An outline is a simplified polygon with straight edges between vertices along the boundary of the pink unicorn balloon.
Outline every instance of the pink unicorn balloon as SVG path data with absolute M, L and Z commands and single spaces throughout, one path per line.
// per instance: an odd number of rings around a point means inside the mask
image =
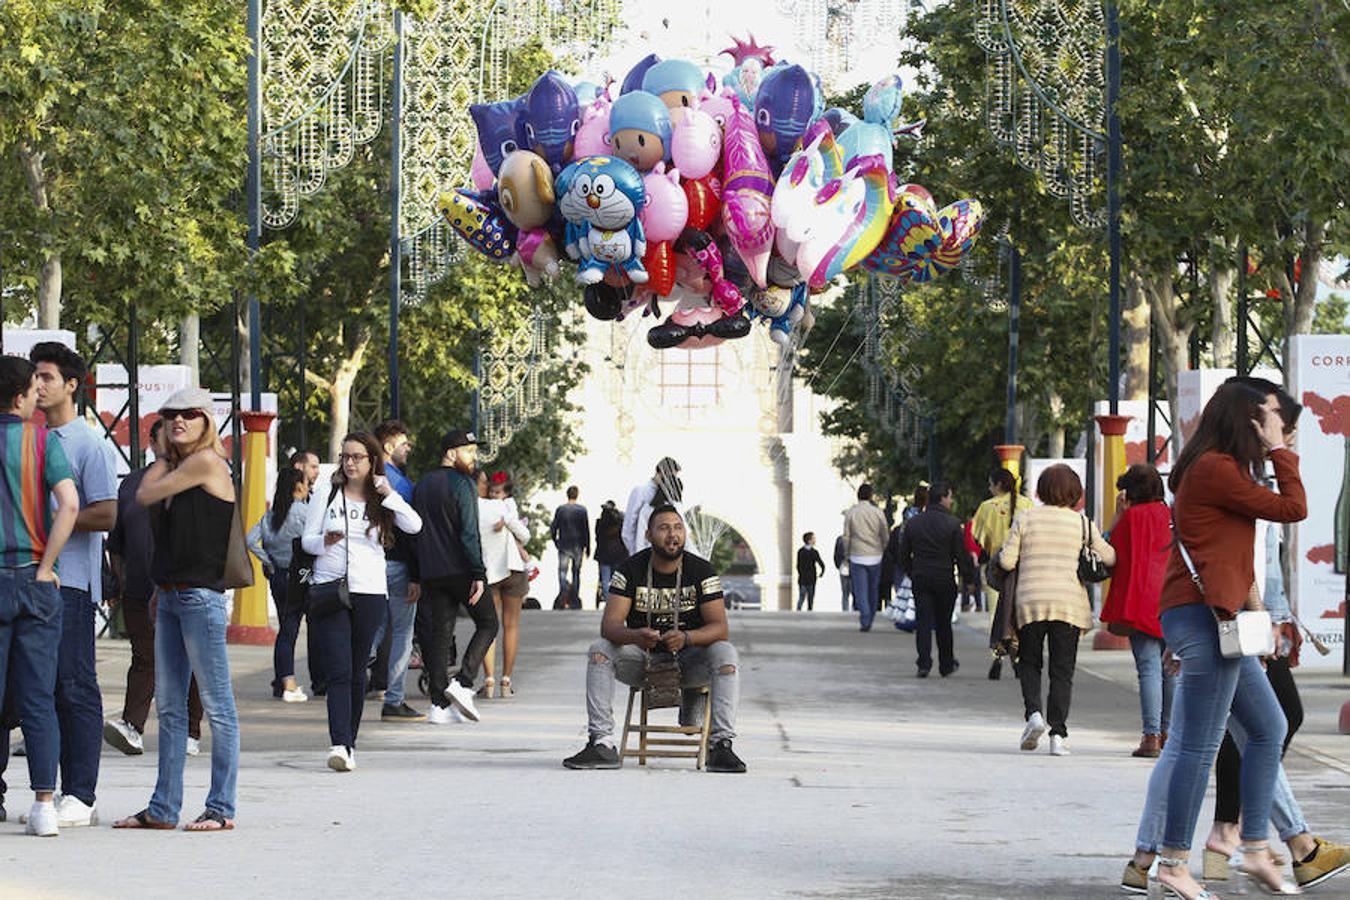
M 767 287 L 767 267 L 774 240 L 775 229 L 771 216 L 771 200 L 775 185 L 767 159 L 760 143 L 754 117 L 733 97 L 732 102 L 733 112 L 726 124 L 723 146 L 723 166 L 724 184 L 722 214 L 723 225 L 732 245 L 745 264 L 755 284 L 761 288 Z

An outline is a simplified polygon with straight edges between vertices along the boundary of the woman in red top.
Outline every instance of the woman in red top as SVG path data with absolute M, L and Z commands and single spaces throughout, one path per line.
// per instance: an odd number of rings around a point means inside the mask
M 1133 757 L 1159 757 L 1170 717 L 1176 676 L 1163 669 L 1164 644 L 1159 616 L 1159 602 L 1171 541 L 1169 508 L 1164 500 L 1164 485 L 1155 467 L 1136 463 L 1120 476 L 1116 484 L 1121 493 L 1117 500 L 1117 517 L 1109 538 L 1118 555 L 1110 586 L 1100 617 L 1114 634 L 1128 634 L 1137 670 L 1144 735 Z
M 1223 384 L 1205 407 L 1196 433 L 1187 443 L 1171 475 L 1177 538 L 1199 573 L 1195 583 L 1177 549 L 1169 557 L 1160 603 L 1162 631 L 1171 651 L 1182 662 L 1172 734 L 1150 779 L 1149 798 L 1140 825 L 1139 851 L 1129 865 L 1145 872 L 1154 857 L 1145 841 L 1163 816 L 1162 838 L 1158 850 L 1158 881 L 1185 900 L 1211 898 L 1189 872 L 1187 857 L 1212 766 L 1230 712 L 1250 736 L 1242 757 L 1242 870 L 1270 892 L 1299 893 L 1298 887 L 1286 886 L 1268 851 L 1269 814 L 1287 722 L 1256 657 L 1224 658 L 1219 649 L 1217 618 L 1232 618 L 1240 609 L 1261 607 L 1252 585 L 1256 519 L 1289 523 L 1306 517 L 1306 499 L 1298 470 L 1298 457 L 1285 447 L 1278 397 L 1238 382 Z M 1279 492 L 1272 492 L 1259 482 L 1267 456 L 1275 471 Z M 1251 689 L 1235 693 L 1242 668 L 1257 667 L 1254 675 L 1242 679 Z

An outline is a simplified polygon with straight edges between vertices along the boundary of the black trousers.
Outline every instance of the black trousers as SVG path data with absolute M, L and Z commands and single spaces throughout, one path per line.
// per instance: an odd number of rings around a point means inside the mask
M 1231 735 L 1226 732 L 1215 764 L 1216 790 L 1215 821 L 1232 824 L 1239 823 L 1241 804 L 1240 782 L 1241 760 L 1240 751 Z M 1289 743 L 1305 718 L 1300 695 L 1287 658 L 1267 660 L 1266 675 L 1287 718 L 1287 731 L 1282 752 L 1287 750 Z
M 1041 697 L 1041 679 L 1045 648 L 1048 642 L 1050 677 L 1048 697 L 1044 713 L 1051 735 L 1067 736 L 1066 722 L 1070 706 L 1080 631 L 1078 627 L 1059 621 L 1040 621 L 1026 624 L 1019 629 L 1018 672 L 1022 688 L 1026 718 L 1036 712 L 1042 712 Z
M 387 610 L 386 595 L 351 593 L 352 610 L 342 610 L 312 619 L 310 625 L 323 658 L 328 687 L 326 699 L 331 744 L 354 748 L 361 721 L 367 684 L 367 663 L 376 631 Z
M 920 577 L 912 580 L 916 617 L 915 638 L 917 654 L 917 668 L 923 672 L 932 668 L 932 656 L 931 652 L 933 631 L 936 631 L 940 673 L 947 674 L 954 670 L 956 661 L 954 655 L 952 626 L 951 621 L 957 596 L 957 587 L 951 578 L 932 580 Z
M 470 605 L 468 601 L 471 583 L 467 577 L 424 582 L 421 602 L 430 607 L 431 623 L 429 633 L 430 647 L 423 647 L 424 665 L 428 673 L 431 700 L 436 706 L 447 707 L 450 703 L 445 694 L 449 681 L 447 674 L 449 649 L 453 639 L 454 622 L 462 608 L 475 624 L 475 630 L 464 652 L 456 679 L 465 687 L 472 688 L 487 652 L 498 631 L 498 621 L 491 595 L 486 589 L 477 603 Z

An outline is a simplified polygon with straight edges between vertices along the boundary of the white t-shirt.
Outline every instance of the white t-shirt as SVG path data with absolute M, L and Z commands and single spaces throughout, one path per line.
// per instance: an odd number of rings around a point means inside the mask
M 346 574 L 350 593 L 385 595 L 387 590 L 385 551 L 379 540 L 378 533 L 368 520 L 365 501 L 346 498 L 340 490 L 326 507 L 316 502 L 309 505 L 302 542 L 303 549 L 316 556 L 312 578 L 316 584 L 334 581 Z M 393 513 L 396 527 L 408 534 L 417 534 L 423 526 L 420 516 L 395 490 L 382 500 L 382 505 Z M 348 536 L 325 548 L 323 535 L 330 531 L 343 531 Z M 343 519 L 344 503 L 346 514 L 345 524 Z
M 523 542 L 529 542 L 529 532 L 520 519 L 517 506 L 513 498 L 495 499 L 478 498 L 479 512 L 478 518 L 481 547 L 488 585 L 498 583 L 509 576 L 512 571 L 524 571 L 524 563 L 516 543 L 517 538 Z M 504 520 L 506 525 L 500 530 L 495 529 L 496 524 Z

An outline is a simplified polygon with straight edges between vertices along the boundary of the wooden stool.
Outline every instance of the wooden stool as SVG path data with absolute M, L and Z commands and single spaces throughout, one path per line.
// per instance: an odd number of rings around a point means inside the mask
M 649 710 L 662 707 L 649 707 L 646 692 L 639 686 L 631 686 L 619 755 L 621 760 L 636 754 L 640 765 L 646 765 L 647 758 L 696 758 L 696 768 L 702 769 L 706 762 L 711 722 L 711 698 L 709 685 L 686 688 L 684 692 L 704 697 L 702 725 L 649 725 Z M 640 694 L 640 721 L 635 726 L 633 720 L 634 700 Z M 629 734 L 636 730 L 639 743 L 635 749 L 629 749 Z M 649 737 L 649 735 L 679 735 L 679 737 Z M 695 748 L 677 750 L 670 747 Z

